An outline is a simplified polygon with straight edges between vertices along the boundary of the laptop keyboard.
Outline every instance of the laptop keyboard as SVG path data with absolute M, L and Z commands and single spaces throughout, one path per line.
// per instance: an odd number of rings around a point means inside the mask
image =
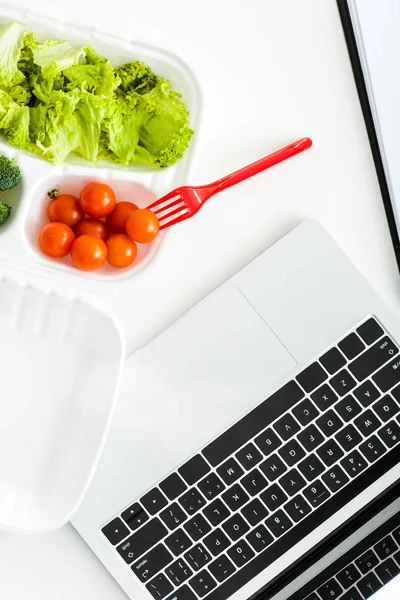
M 365 600 L 371 596 L 400 573 L 400 512 L 380 526 L 371 534 L 346 553 L 332 565 L 327 568 L 292 596 L 290 600 Z
M 156 600 L 198 600 L 224 600 L 253 578 L 398 462 L 398 444 L 400 440 L 400 359 L 399 348 L 372 317 L 358 327 L 275 393 L 206 446 L 197 454 L 105 525 L 102 531 L 131 572 Z

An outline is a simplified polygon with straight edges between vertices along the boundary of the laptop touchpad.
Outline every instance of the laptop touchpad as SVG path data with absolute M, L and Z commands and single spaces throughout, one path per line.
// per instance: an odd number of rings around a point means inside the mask
M 224 286 L 197 305 L 149 345 L 134 355 L 126 362 L 122 393 L 130 395 L 134 417 L 134 426 L 137 431 L 166 466 L 172 467 L 217 434 L 253 406 L 264 400 L 276 384 L 291 372 L 297 363 L 238 288 Z

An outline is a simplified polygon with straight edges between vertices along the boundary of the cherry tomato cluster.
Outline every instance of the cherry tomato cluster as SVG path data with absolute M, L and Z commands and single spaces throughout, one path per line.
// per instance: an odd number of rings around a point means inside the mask
M 159 232 L 159 224 L 156 215 L 148 209 L 139 209 L 137 205 L 128 201 L 116 202 L 115 192 L 107 185 L 99 182 L 92 182 L 83 188 L 78 198 L 70 194 L 59 194 L 50 203 L 47 211 L 50 222 L 39 233 L 39 245 L 43 253 L 50 257 L 59 258 L 70 255 L 74 264 L 78 269 L 89 271 L 100 268 L 106 261 L 115 268 L 123 268 L 132 264 L 137 256 L 137 243 L 151 243 Z

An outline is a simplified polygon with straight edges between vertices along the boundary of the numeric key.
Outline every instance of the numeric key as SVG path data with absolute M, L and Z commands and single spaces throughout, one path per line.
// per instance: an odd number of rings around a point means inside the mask
M 254 552 L 245 540 L 241 540 L 231 548 L 228 550 L 228 554 L 238 568 L 245 564 L 255 556 Z
M 278 510 L 275 514 L 268 518 L 265 522 L 266 525 L 275 537 L 279 537 L 288 531 L 293 525 L 293 524 L 289 518 L 282 510 Z
M 362 454 L 366 457 L 369 462 L 374 462 L 384 454 L 385 454 L 386 450 L 381 441 L 373 434 L 367 441 L 362 444 L 359 448 Z
M 354 478 L 365 469 L 368 465 L 365 460 L 357 450 L 354 450 L 353 452 L 340 461 L 340 464 L 349 475 Z
M 256 552 L 260 552 L 266 547 L 271 544 L 274 540 L 273 536 L 268 532 L 264 525 L 261 524 L 257 527 L 250 533 L 246 537 L 247 540 Z
M 323 485 L 321 481 L 317 480 L 310 486 L 303 491 L 303 493 L 306 498 L 314 508 L 318 507 L 322 503 L 330 497 L 330 493 L 327 488 Z
M 353 564 L 350 564 L 342 570 L 336 576 L 339 582 L 345 590 L 352 586 L 359 580 L 361 576 L 358 570 Z
M 337 492 L 340 489 L 349 481 L 348 477 L 342 469 L 338 465 L 334 465 L 328 472 L 321 477 L 323 481 L 333 493 Z
M 302 496 L 298 495 L 286 504 L 284 507 L 285 510 L 293 521 L 297 523 L 311 512 L 311 508 Z
M 386 424 L 383 428 L 378 431 L 378 435 L 389 448 L 394 447 L 400 440 L 400 428 L 398 424 L 393 420 Z

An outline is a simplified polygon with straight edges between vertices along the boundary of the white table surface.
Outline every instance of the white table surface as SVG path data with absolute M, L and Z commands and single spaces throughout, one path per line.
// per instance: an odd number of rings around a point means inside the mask
M 183 57 L 192 68 L 201 84 L 203 96 L 203 112 L 191 175 L 192 183 L 206 183 L 302 136 L 310 136 L 315 142 L 312 150 L 214 199 L 196 218 L 177 229 L 168 251 L 156 269 L 122 285 L 115 306 L 126 329 L 130 351 L 153 336 L 229 276 L 305 218 L 317 218 L 323 223 L 374 287 L 382 294 L 392 309 L 400 315 L 400 281 L 342 31 L 335 0 L 206 0 L 196 3 L 185 0 L 115 0 L 108 2 L 73 0 L 11 0 L 38 13 L 57 16 L 88 26 L 95 24 L 102 30 L 120 37 L 129 36 L 169 49 Z M 0 532 L 0 597 L 8 600 L 107 600 L 121 600 L 126 597 L 70 525 L 44 537 L 18 537 Z

